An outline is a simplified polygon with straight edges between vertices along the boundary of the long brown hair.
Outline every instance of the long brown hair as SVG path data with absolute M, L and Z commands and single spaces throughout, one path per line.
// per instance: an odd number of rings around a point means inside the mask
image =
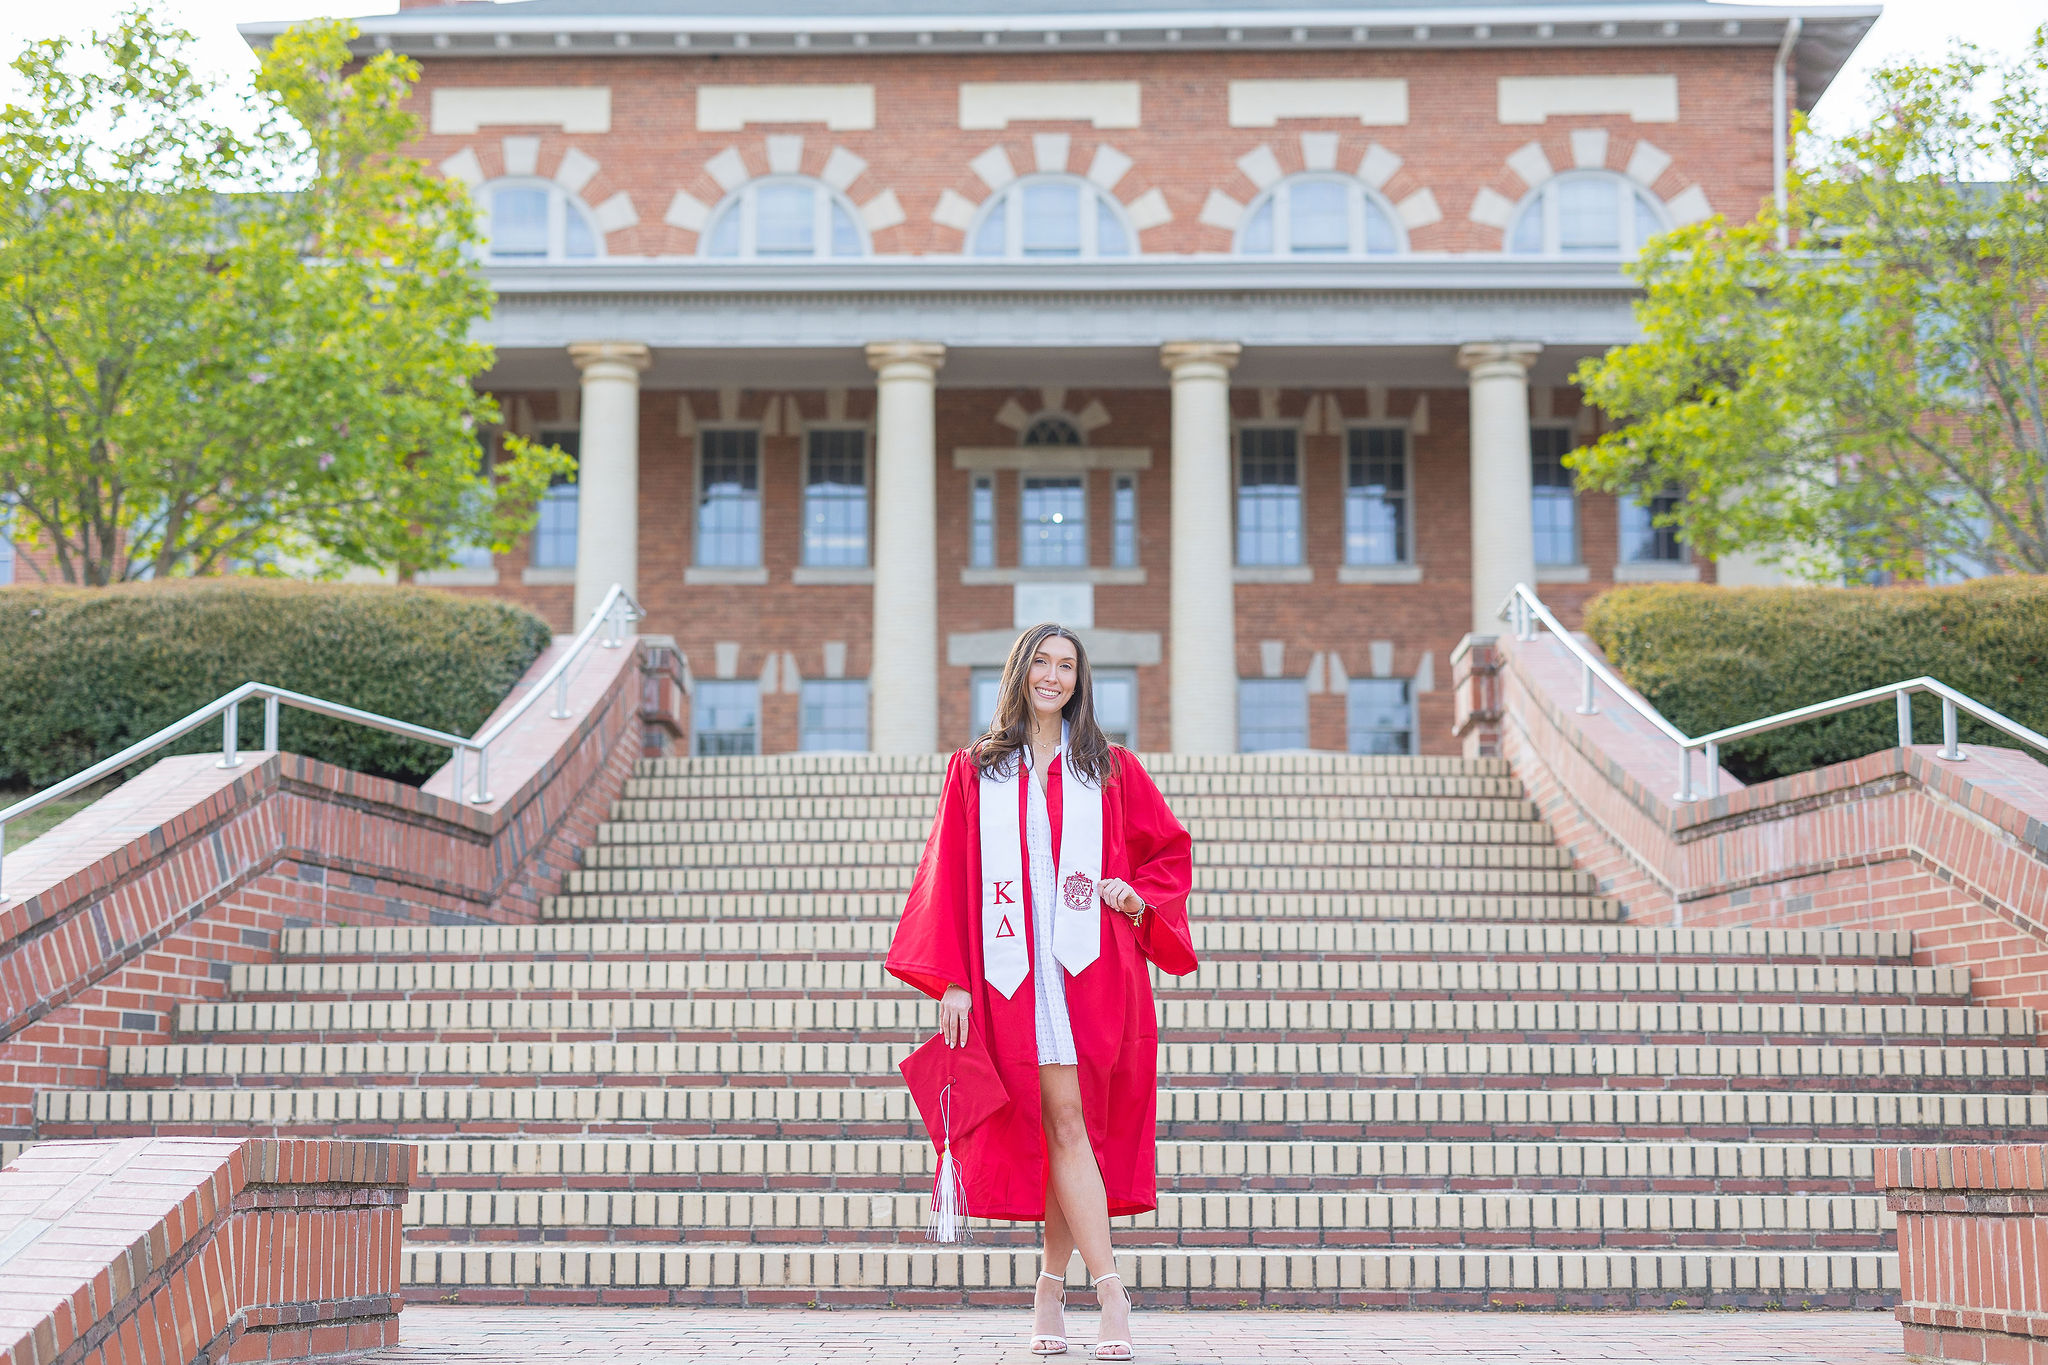
M 1073 631 L 1049 621 L 1024 630 L 1010 652 L 1003 671 L 992 721 L 987 731 L 975 741 L 971 751 L 978 770 L 1006 771 L 1029 740 L 1032 711 L 1028 683 L 1031 662 L 1047 638 L 1059 637 L 1072 643 L 1076 656 L 1075 688 L 1061 712 L 1067 724 L 1066 768 L 1092 785 L 1107 786 L 1118 770 L 1110 745 L 1097 723 L 1094 710 L 1092 676 L 1085 647 Z

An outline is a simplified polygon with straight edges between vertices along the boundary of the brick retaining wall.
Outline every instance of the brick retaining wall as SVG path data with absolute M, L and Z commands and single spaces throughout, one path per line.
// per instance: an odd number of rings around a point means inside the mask
M 404 1144 L 266 1139 L 151 1138 L 39 1144 L 0 1172 L 0 1365 L 141 1365 L 323 1359 L 395 1345 L 398 1338 L 401 1215 L 415 1167 L 414 1150 Z
M 1930 745 L 1890 750 L 1746 788 L 1726 772 L 1715 800 L 1678 804 L 1678 749 L 1602 688 L 1599 715 L 1579 716 L 1580 668 L 1556 638 L 1471 644 L 1459 657 L 1456 678 L 1460 723 L 1470 750 L 1498 745 L 1580 867 L 1597 874 L 1602 891 L 1622 899 L 1632 922 L 1696 927 L 1827 927 L 1911 930 L 1920 963 L 1968 967 L 1981 1004 L 2048 1007 L 2048 770 L 2020 751 L 1973 745 L 1962 762 L 1942 761 Z
M 1904 1326 L 1906 1353 L 1914 1359 L 2048 1365 L 2048 1145 L 1886 1149 L 1877 1154 L 1877 1179 L 1897 1217 L 1902 1299 L 1895 1313 Z
M 491 749 L 494 801 L 478 806 L 456 798 L 446 770 L 416 789 L 286 753 L 251 754 L 237 770 L 221 770 L 214 756 L 169 757 L 7 860 L 8 899 L 0 905 L 0 1136 L 27 1136 L 36 1087 L 103 1085 L 108 1047 L 167 1040 L 178 1003 L 222 998 L 233 963 L 270 961 L 279 930 L 295 924 L 530 922 L 570 868 L 651 739 L 680 734 L 682 665 L 669 642 L 656 638 L 623 650 L 592 650 L 572 683 L 569 720 L 550 720 L 542 703 Z M 535 662 L 529 681 L 548 665 L 553 654 Z

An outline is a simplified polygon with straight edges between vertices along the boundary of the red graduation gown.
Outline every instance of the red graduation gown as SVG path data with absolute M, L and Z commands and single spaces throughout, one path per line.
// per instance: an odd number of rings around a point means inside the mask
M 1084 972 L 1065 976 L 1066 999 L 1079 1061 L 1079 1082 L 1087 1128 L 1103 1176 L 1112 1217 L 1142 1213 L 1156 1208 L 1157 1026 L 1147 962 L 1175 976 L 1196 970 L 1185 905 L 1192 881 L 1191 840 L 1134 754 L 1113 748 L 1119 775 L 1104 790 L 1102 876 L 1126 880 L 1151 907 L 1137 928 L 1115 910 L 1102 908 L 1102 954 Z M 987 985 L 982 971 L 978 774 L 967 749 L 953 754 L 932 829 L 886 961 L 888 972 L 936 999 L 953 983 L 965 988 L 1012 1104 L 954 1144 L 973 1216 L 1035 1222 L 1044 1218 L 1047 1159 L 1042 1126 L 1033 980 L 1028 976 L 1008 1000 Z M 1048 810 L 1057 857 L 1062 818 L 1060 785 L 1048 771 Z M 1028 874 L 1024 879 L 1026 934 L 1033 933 Z M 1020 825 L 1028 789 L 1018 782 Z

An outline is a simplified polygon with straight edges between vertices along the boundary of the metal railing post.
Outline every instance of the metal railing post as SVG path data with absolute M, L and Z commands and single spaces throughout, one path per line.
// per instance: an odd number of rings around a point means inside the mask
M 622 604 L 615 600 L 607 611 L 602 647 L 614 649 L 622 645 Z
M 1913 722 L 1911 693 L 1901 688 L 1896 697 L 1898 736 L 1898 743 L 1900 748 L 1910 748 L 1913 743 Z
M 571 714 L 568 703 L 569 685 L 569 672 L 564 670 L 555 686 L 556 695 L 554 707 L 550 713 L 550 717 L 558 720 L 568 718 Z
M 1690 803 L 1696 799 L 1692 791 L 1691 770 L 1692 751 L 1689 747 L 1681 746 L 1679 776 L 1679 789 L 1674 799 L 1681 803 Z
M 0 822 L 0 903 L 4 903 L 5 899 L 4 862 L 6 842 L 6 826 L 4 822 Z
M 452 750 L 451 767 L 451 784 L 450 789 L 457 800 L 463 799 L 466 748 L 458 746 Z
M 271 694 L 265 698 L 264 711 L 264 730 L 263 747 L 265 751 L 276 752 L 279 748 L 279 726 L 280 702 L 277 696 Z
M 1958 714 L 1956 704 L 1945 696 L 1942 700 L 1942 715 L 1943 745 L 1936 756 L 1947 761 L 1963 761 L 1968 757 L 1960 748 L 1958 740 Z
M 486 748 L 478 747 L 476 751 L 476 777 L 474 790 L 471 800 L 471 804 L 484 804 L 489 802 L 491 798 L 488 780 L 488 757 Z
M 1582 664 L 1582 698 L 1576 713 L 1584 716 L 1599 715 L 1596 695 L 1596 676 L 1590 663 Z
M 1706 767 L 1706 795 L 1709 800 L 1717 799 L 1719 793 L 1719 778 L 1720 772 L 1719 747 L 1717 743 L 1709 742 L 1703 747 Z
M 231 769 L 240 766 L 238 725 L 239 719 L 239 703 L 231 703 L 223 712 L 222 758 L 217 766 L 224 769 Z

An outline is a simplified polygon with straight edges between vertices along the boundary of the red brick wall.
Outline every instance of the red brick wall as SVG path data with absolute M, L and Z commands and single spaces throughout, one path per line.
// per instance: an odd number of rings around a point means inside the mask
M 1915 1359 L 2043 1365 L 2048 1359 L 2048 1145 L 1881 1149 L 1876 1153 L 1877 1183 L 1897 1217 L 1901 1300 L 1895 1313 L 1904 1326 L 1904 1350 Z

